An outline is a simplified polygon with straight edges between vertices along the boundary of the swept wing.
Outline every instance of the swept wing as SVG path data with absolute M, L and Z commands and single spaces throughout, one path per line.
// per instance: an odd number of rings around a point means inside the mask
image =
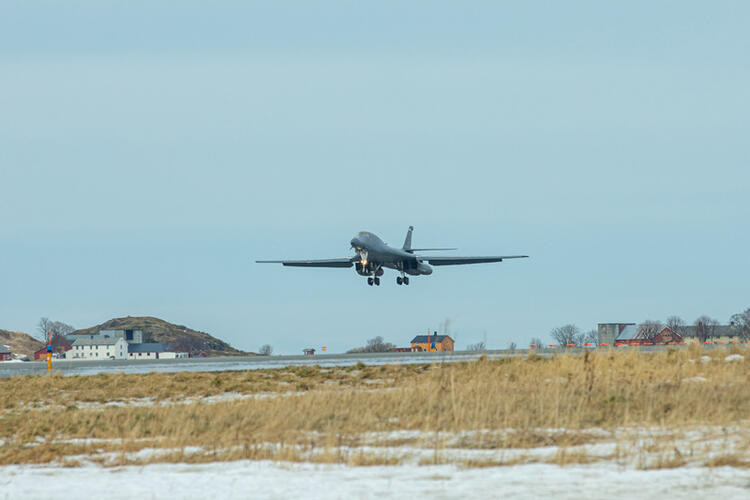
M 355 257 L 328 259 L 306 260 L 266 260 L 256 261 L 256 263 L 279 263 L 285 266 L 302 267 L 315 267 L 338 268 L 347 268 L 352 267 L 354 261 L 360 260 L 356 255 Z
M 529 257 L 525 255 L 515 255 L 511 256 L 484 256 L 466 257 L 444 256 L 421 256 L 417 259 L 435 266 L 452 265 L 460 265 L 484 263 L 500 262 L 506 259 L 527 258 Z

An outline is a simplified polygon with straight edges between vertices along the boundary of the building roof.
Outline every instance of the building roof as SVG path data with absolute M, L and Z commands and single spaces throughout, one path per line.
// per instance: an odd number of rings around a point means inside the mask
M 166 345 L 159 343 L 142 343 L 138 344 L 128 344 L 128 353 L 141 353 L 162 352 L 166 352 Z
M 624 328 L 616 338 L 616 340 L 628 340 L 647 339 L 642 335 L 640 333 L 640 328 L 636 325 L 629 325 Z M 729 325 L 717 325 L 713 330 L 712 337 L 732 337 L 737 335 L 737 332 Z M 682 337 L 697 337 L 697 327 L 693 326 L 686 326 L 673 329 L 671 330 Z M 663 332 L 667 326 L 664 326 L 654 333 L 655 336 Z
M 625 326 L 615 340 L 633 340 L 638 338 L 639 330 L 636 325 L 629 325 Z
M 8 346 L 0 344 L 0 354 L 10 354 L 11 352 L 10 348 Z
M 454 340 L 447 335 L 430 335 L 430 342 L 441 342 L 446 339 Z M 418 335 L 413 339 L 412 339 L 411 343 L 428 343 L 428 335 Z
M 113 345 L 122 339 L 113 337 L 96 335 L 87 335 L 83 336 L 79 335 L 72 344 L 75 345 Z
M 713 329 L 712 337 L 730 337 L 737 336 L 738 332 L 733 328 L 729 325 L 718 325 Z M 687 326 L 683 328 L 684 334 L 681 336 L 686 337 L 697 337 L 697 326 Z

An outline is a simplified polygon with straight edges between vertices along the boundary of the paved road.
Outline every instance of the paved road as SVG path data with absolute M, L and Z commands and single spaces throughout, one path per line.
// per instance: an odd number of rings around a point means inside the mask
M 412 364 L 442 362 L 468 361 L 477 359 L 482 353 L 465 351 L 456 351 L 451 353 L 424 352 L 412 353 L 329 354 L 310 356 L 262 356 L 199 358 L 160 360 L 111 360 L 89 361 L 53 360 L 53 369 L 66 375 L 91 375 L 105 372 L 116 373 L 177 372 L 181 371 L 200 372 L 278 368 L 289 366 L 317 365 L 324 366 L 348 366 L 360 362 L 370 365 L 393 364 Z M 46 362 L 2 362 L 0 366 L 0 379 L 18 375 L 41 374 L 46 373 Z M 519 349 L 513 352 L 506 350 L 493 350 L 483 352 L 489 359 L 497 359 L 512 355 L 527 356 L 530 351 L 526 349 Z M 584 351 L 580 348 L 568 349 L 542 349 L 537 352 L 543 356 L 551 356 L 555 353 L 566 352 L 577 354 Z M 645 346 L 628 348 L 648 352 L 664 350 L 667 346 Z M 722 348 L 728 346 L 714 346 L 708 345 L 704 348 Z M 688 346 L 668 346 L 671 348 L 685 348 Z
M 257 356 L 201 358 L 158 360 L 107 360 L 89 361 L 53 360 L 53 369 L 67 375 L 90 375 L 104 372 L 125 373 L 173 372 L 185 371 L 199 372 L 277 368 L 289 366 L 317 365 L 324 366 L 347 366 L 362 362 L 369 365 L 392 364 L 409 364 L 476 360 L 480 354 L 476 352 L 426 353 L 341 354 L 329 354 L 309 356 Z M 0 378 L 21 375 L 46 373 L 46 362 L 24 362 L 0 363 Z M 487 357 L 497 358 L 509 355 L 509 351 L 486 351 Z

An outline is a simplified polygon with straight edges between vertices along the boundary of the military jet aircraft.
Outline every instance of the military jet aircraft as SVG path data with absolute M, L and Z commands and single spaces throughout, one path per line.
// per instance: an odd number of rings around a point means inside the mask
M 411 244 L 412 238 L 413 226 L 410 225 L 402 248 L 394 248 L 389 246 L 373 233 L 364 231 L 356 234 L 351 241 L 351 246 L 356 252 L 355 256 L 342 258 L 314 260 L 261 260 L 256 263 L 279 263 L 285 266 L 309 267 L 349 268 L 354 266 L 357 273 L 362 276 L 367 276 L 367 284 L 380 286 L 380 278 L 384 273 L 384 268 L 394 269 L 401 274 L 395 279 L 398 285 L 409 285 L 409 276 L 428 275 L 432 274 L 432 269 L 428 263 L 434 266 L 475 264 L 480 263 L 500 262 L 506 259 L 527 258 L 527 255 L 463 257 L 418 255 L 414 252 L 452 250 L 456 248 L 412 248 Z

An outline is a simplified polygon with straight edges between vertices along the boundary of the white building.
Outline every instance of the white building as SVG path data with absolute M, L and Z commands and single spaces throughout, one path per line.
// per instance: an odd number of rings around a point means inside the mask
M 130 344 L 127 346 L 128 354 L 128 359 L 139 359 L 143 360 L 148 359 L 166 359 L 187 358 L 189 353 L 181 352 L 168 351 L 166 346 L 160 343 L 141 343 L 139 344 Z
M 128 355 L 128 345 L 124 338 L 119 336 L 91 335 L 85 335 L 75 339 L 72 345 L 72 349 L 66 352 L 66 359 L 81 360 L 127 359 Z
M 134 329 L 109 329 L 99 331 L 99 335 L 109 336 L 114 337 L 122 337 L 130 344 L 143 342 L 143 331 Z

